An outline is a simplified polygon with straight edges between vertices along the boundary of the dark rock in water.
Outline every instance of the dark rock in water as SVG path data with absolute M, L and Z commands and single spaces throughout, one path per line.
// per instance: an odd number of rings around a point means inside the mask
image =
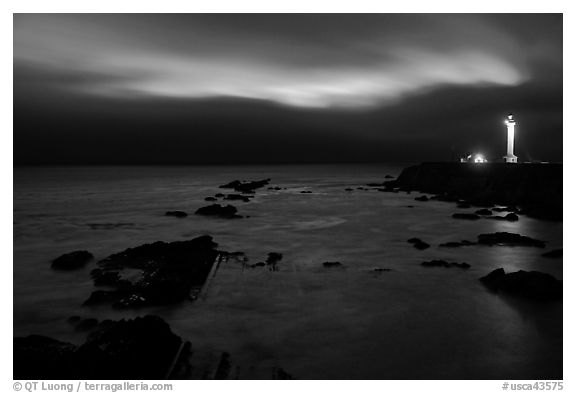
M 95 286 L 116 286 L 123 282 L 128 282 L 122 280 L 118 271 L 108 271 L 98 268 L 91 271 L 91 276 L 93 280 Z
M 374 268 L 373 271 L 377 273 L 388 272 L 392 271 L 392 269 L 388 268 Z
M 368 183 L 367 186 L 370 187 L 382 187 L 383 185 L 383 183 Z
M 499 212 L 517 212 L 518 210 L 518 208 L 514 206 L 508 206 L 506 207 L 494 207 L 493 206 L 492 211 Z
M 556 249 L 542 254 L 543 257 L 552 258 L 562 258 L 563 256 L 563 249 Z
M 90 334 L 84 343 L 79 347 L 42 336 L 30 336 L 23 338 L 14 338 L 14 379 L 96 379 L 134 379 L 138 380 L 151 379 L 170 379 L 172 376 L 170 368 L 175 362 L 182 346 L 182 340 L 172 332 L 168 324 L 157 316 L 144 316 L 132 320 L 106 321 L 99 324 L 95 331 Z
M 167 216 L 175 217 L 180 218 L 188 217 L 186 216 L 189 215 L 185 212 L 181 211 L 168 211 L 164 214 Z
M 562 299 L 562 282 L 550 275 L 545 273 L 534 271 L 527 272 L 522 270 L 511 273 L 505 273 L 504 269 L 500 268 L 493 271 L 479 280 L 490 289 L 496 292 L 501 292 L 537 300 L 558 300 Z
M 420 196 L 413 199 L 417 201 L 421 201 L 425 202 L 430 200 L 429 199 L 426 195 L 422 195 L 424 196 Z
M 167 323 L 159 317 L 153 316 L 147 316 L 128 320 L 122 320 L 101 325 L 94 333 L 90 334 L 85 343 L 79 347 L 75 354 L 78 371 L 75 378 L 86 379 L 163 379 L 169 377 L 170 368 L 182 344 L 181 338 L 174 334 Z
M 269 253 L 266 261 L 266 265 L 268 265 L 272 271 L 278 271 L 277 264 L 283 257 L 282 253 L 272 252 L 270 253 Z
M 421 265 L 427 267 L 446 267 L 444 268 L 456 267 L 464 269 L 468 269 L 471 266 L 467 263 L 460 263 L 452 262 L 450 263 L 446 261 L 442 260 L 434 260 L 430 261 L 422 262 Z
M 235 180 L 231 182 L 224 185 L 219 186 L 219 188 L 231 188 L 238 192 L 247 193 L 254 193 L 256 189 L 261 188 L 269 184 L 270 179 L 264 179 L 264 180 L 244 182 L 238 181 L 240 180 Z
M 53 260 L 51 266 L 53 269 L 60 270 L 71 270 L 79 268 L 85 265 L 94 258 L 90 252 L 83 250 L 79 250 L 81 251 L 76 251 L 65 254 Z
M 221 198 L 225 196 L 223 193 L 218 193 L 214 195 L 216 198 Z
M 299 192 L 302 194 L 310 194 L 313 192 L 308 190 L 304 190 Z
M 517 215 L 514 213 L 509 213 L 503 218 L 508 221 L 518 221 L 519 219 L 518 215 Z
M 476 206 L 493 206 L 494 204 L 520 207 L 523 213 L 536 218 L 555 220 L 562 220 L 563 185 L 562 164 L 539 164 L 505 165 L 498 163 L 488 163 L 481 165 L 462 163 L 424 163 L 404 169 L 397 179 L 386 183 L 389 188 L 408 188 L 425 193 L 429 193 L 453 196 L 452 201 L 456 202 L 463 199 Z M 431 199 L 445 200 L 440 198 Z
M 243 183 L 239 180 L 234 180 L 230 182 L 223 185 L 220 185 L 219 188 L 229 188 L 233 189 L 242 184 Z
M 250 197 L 238 194 L 227 194 L 224 199 L 227 200 L 240 200 L 244 202 L 248 202 L 250 201 Z
M 468 246 L 477 244 L 477 243 L 466 240 L 463 240 L 459 242 L 450 242 L 444 243 L 439 245 L 439 247 L 445 247 L 454 248 L 464 246 Z
M 327 268 L 336 267 L 343 267 L 342 263 L 337 261 L 335 262 L 324 262 L 322 263 L 323 267 Z
M 478 236 L 478 244 L 490 245 L 509 246 L 519 246 L 538 247 L 542 248 L 545 247 L 545 242 L 540 240 L 535 239 L 517 234 L 505 232 L 499 232 L 495 233 L 487 234 L 482 234 Z
M 295 378 L 293 377 L 280 367 L 275 367 L 273 370 L 273 374 L 272 379 L 275 380 L 294 380 Z
M 74 325 L 75 324 L 79 323 L 81 321 L 81 317 L 76 315 L 72 316 L 67 319 L 67 322 Z
M 243 217 L 237 214 L 237 208 L 231 205 L 223 206 L 219 204 L 211 204 L 213 205 L 206 206 L 198 209 L 195 213 L 197 215 L 213 216 L 230 219 L 233 218 L 241 218 Z
M 226 257 L 226 253 L 221 253 L 216 250 L 217 244 L 213 242 L 211 236 L 202 236 L 191 240 L 167 243 L 163 242 L 157 242 L 128 249 L 120 253 L 114 254 L 99 262 L 101 269 L 95 269 L 92 273 L 94 281 L 111 287 L 115 290 L 93 292 L 85 304 L 113 303 L 117 307 L 134 307 L 161 304 L 169 304 L 178 302 L 188 299 L 192 290 L 199 290 L 204 284 L 213 265 L 216 261 Z M 141 274 L 138 278 L 132 281 L 120 278 L 120 273 L 123 269 L 140 270 Z
M 470 208 L 471 206 L 470 204 L 461 202 L 457 204 L 457 208 Z
M 203 199 L 206 201 L 211 202 L 217 201 L 217 198 L 215 197 L 207 197 Z
M 429 244 L 425 242 L 418 238 L 410 238 L 412 239 L 408 239 L 407 242 L 413 244 L 413 245 L 416 249 L 423 250 L 429 248 L 430 246 Z
M 17 380 L 36 380 L 65 379 L 74 379 L 79 378 L 72 374 L 69 365 L 72 364 L 72 360 L 76 347 L 72 344 L 56 340 L 48 337 L 37 335 L 32 335 L 25 337 L 15 337 L 13 340 L 13 378 Z
M 510 213 L 505 216 L 496 216 L 486 217 L 493 220 L 505 221 L 514 222 L 519 220 L 519 216 L 514 213 Z
M 217 380 L 223 380 L 227 379 L 231 369 L 230 356 L 227 352 L 223 352 L 221 356 L 220 361 L 215 374 L 214 379 Z
M 352 191 L 355 189 L 351 188 L 346 188 L 345 191 Z
M 77 331 L 86 331 L 91 330 L 97 327 L 98 325 L 98 320 L 94 318 L 88 318 L 80 321 L 76 324 L 75 329 Z
M 459 219 L 472 220 L 476 220 L 480 219 L 480 216 L 476 215 L 477 214 L 465 213 L 456 213 L 451 216 L 454 218 Z
M 458 202 L 459 199 L 458 196 L 450 194 L 451 193 L 444 193 L 442 194 L 438 194 L 431 197 L 430 199 L 435 200 L 446 202 Z
M 491 216 L 493 214 L 492 210 L 484 208 L 484 209 L 477 210 L 475 213 L 476 215 L 487 216 Z
M 266 263 L 262 262 L 257 262 L 259 263 L 252 264 L 249 266 L 253 268 L 258 267 L 262 267 L 266 266 Z
M 388 179 L 392 179 L 395 177 L 391 175 L 386 175 L 385 178 Z

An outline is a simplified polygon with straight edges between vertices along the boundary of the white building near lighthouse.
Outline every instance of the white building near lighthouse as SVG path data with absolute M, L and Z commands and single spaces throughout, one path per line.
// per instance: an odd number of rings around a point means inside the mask
M 504 123 L 506 124 L 507 128 L 507 154 L 503 157 L 506 163 L 517 163 L 517 156 L 514 155 L 514 149 L 515 127 L 516 123 L 513 117 L 513 114 L 509 114 L 506 119 Z

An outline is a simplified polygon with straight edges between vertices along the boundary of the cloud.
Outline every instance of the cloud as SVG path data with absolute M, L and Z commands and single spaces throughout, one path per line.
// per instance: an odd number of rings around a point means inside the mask
M 231 97 L 266 100 L 285 105 L 308 108 L 365 108 L 394 103 L 408 96 L 447 86 L 516 86 L 531 78 L 525 58 L 519 54 L 518 41 L 508 33 L 487 23 L 481 18 L 466 16 L 417 16 L 349 17 L 345 18 L 310 17 L 301 19 L 301 24 L 287 24 L 286 18 L 279 20 L 278 27 L 268 21 L 276 17 L 261 16 L 260 21 L 269 20 L 258 29 L 237 15 L 235 23 L 221 23 L 231 18 L 189 16 L 167 17 L 132 16 L 121 19 L 113 16 L 19 15 L 15 24 L 15 63 L 34 64 L 38 67 L 52 67 L 64 73 L 98 75 L 103 77 L 70 80 L 66 87 L 87 94 L 118 97 L 159 97 L 192 98 Z M 338 30 L 338 20 L 344 25 Z

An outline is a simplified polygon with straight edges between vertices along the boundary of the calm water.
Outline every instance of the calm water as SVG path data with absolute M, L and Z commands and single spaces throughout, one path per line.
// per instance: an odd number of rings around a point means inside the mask
M 119 319 L 152 312 L 165 318 L 177 334 L 192 342 L 194 353 L 191 363 L 199 369 L 214 364 L 222 351 L 230 352 L 239 377 L 250 378 L 266 377 L 265 370 L 278 365 L 297 378 L 385 379 L 440 378 L 552 379 L 562 377 L 562 304 L 543 305 L 508 299 L 486 291 L 477 279 L 499 266 L 508 271 L 537 270 L 562 278 L 562 261 L 543 258 L 541 249 L 475 246 L 457 249 L 437 248 L 438 243 L 465 239 L 474 240 L 479 233 L 510 231 L 548 241 L 547 250 L 562 247 L 562 225 L 523 217 L 514 223 L 486 220 L 471 222 L 450 218 L 457 209 L 454 204 L 433 201 L 425 203 L 413 201 L 417 194 L 343 190 L 384 179 L 385 174 L 399 175 L 402 165 L 352 165 L 344 166 L 200 167 L 119 167 L 17 168 L 14 172 L 14 335 L 19 336 L 37 333 L 81 344 L 85 334 L 75 332 L 65 320 L 72 315 Z M 204 234 L 211 234 L 222 250 L 246 252 L 252 263 L 264 260 L 268 252 L 284 253 L 279 273 L 256 268 L 244 270 L 233 261 L 221 267 L 203 299 L 172 307 L 123 312 L 106 306 L 87 309 L 81 305 L 94 288 L 88 274 L 95 264 L 71 273 L 50 270 L 50 260 L 74 249 L 88 249 L 99 259 L 132 246 L 159 240 L 170 241 L 188 239 Z M 272 177 L 271 185 L 289 188 L 281 191 L 260 190 L 250 203 L 231 201 L 247 219 L 223 220 L 191 215 L 183 220 L 162 215 L 168 210 L 184 210 L 190 213 L 207 204 L 203 198 L 222 191 L 216 186 L 235 179 L 253 180 Z M 420 267 L 420 262 L 439 258 L 473 265 L 469 270 Z M 434 246 L 418 252 L 405 241 L 418 236 Z M 340 261 L 346 269 L 323 269 L 323 261 Z M 391 272 L 376 274 L 373 268 L 391 268 Z

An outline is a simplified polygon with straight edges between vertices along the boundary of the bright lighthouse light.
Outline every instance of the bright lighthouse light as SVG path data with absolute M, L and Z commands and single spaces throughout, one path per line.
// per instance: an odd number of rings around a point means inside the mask
M 482 154 L 476 154 L 474 158 L 474 163 L 483 163 L 488 162 Z

